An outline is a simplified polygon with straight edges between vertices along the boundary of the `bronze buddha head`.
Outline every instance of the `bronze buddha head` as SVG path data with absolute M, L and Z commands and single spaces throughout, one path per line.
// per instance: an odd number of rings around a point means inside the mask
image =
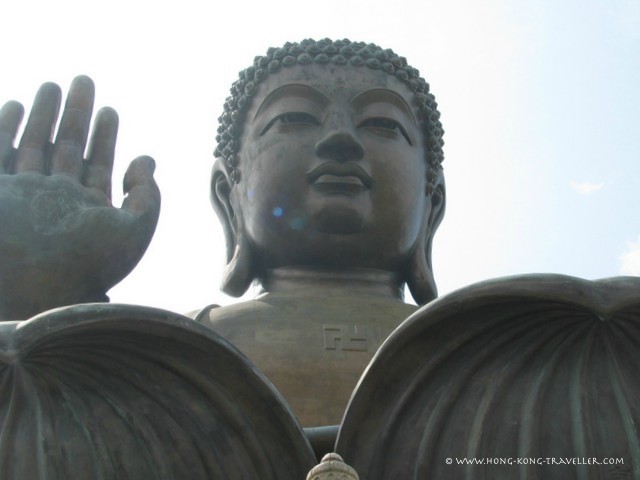
M 405 59 L 372 44 L 327 40 L 308 40 L 269 50 L 266 56 L 256 57 L 253 66 L 241 72 L 233 86 L 220 119 L 211 188 L 212 203 L 222 221 L 227 243 L 228 267 L 222 290 L 240 296 L 254 279 L 263 279 L 270 269 L 289 266 L 377 269 L 397 273 L 399 283 L 407 283 L 415 300 L 422 305 L 437 296 L 430 260 L 433 236 L 444 214 L 445 194 L 442 166 L 442 129 L 435 99 L 417 70 L 407 65 Z

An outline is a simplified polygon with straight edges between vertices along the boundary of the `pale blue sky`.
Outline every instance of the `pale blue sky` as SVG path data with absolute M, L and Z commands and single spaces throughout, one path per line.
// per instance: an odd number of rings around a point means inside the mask
M 525 118 L 523 128 L 516 128 L 510 137 L 515 159 L 527 162 L 532 183 L 526 186 L 532 189 L 539 185 L 539 206 L 532 212 L 536 218 L 528 220 L 527 236 L 541 245 L 534 262 L 522 262 L 523 268 L 564 272 L 591 278 L 617 274 L 620 267 L 620 256 L 630 241 L 637 240 L 640 228 L 634 207 L 639 203 L 638 183 L 640 176 L 640 95 L 637 88 L 640 80 L 640 3 L 627 1 L 601 2 L 591 0 L 582 2 L 540 2 L 538 8 L 527 8 L 527 2 L 515 13 L 515 19 L 531 26 L 537 48 L 520 66 L 518 118 Z M 526 146 L 520 159 L 517 145 Z
M 111 292 L 112 299 L 184 311 L 228 300 L 216 291 L 224 259 L 224 242 L 208 200 L 208 180 L 217 116 L 237 72 L 272 45 L 308 37 L 345 37 L 378 43 L 403 55 L 426 76 L 439 102 L 445 131 L 445 166 L 448 194 L 448 211 L 434 245 L 434 264 L 441 294 L 490 277 L 531 272 L 554 272 L 593 278 L 640 272 L 640 221 L 636 213 L 640 195 L 640 0 L 402 1 L 349 2 L 332 0 L 317 3 L 282 0 L 256 2 L 148 1 L 13 0 L 4 6 L 0 43 L 12 49 L 4 54 L 4 73 L 0 78 L 0 101 L 15 98 L 29 105 L 39 83 L 51 79 L 66 88 L 76 73 L 92 75 L 97 85 L 97 106 L 112 105 L 122 115 L 115 191 L 127 162 L 139 154 L 151 154 L 158 162 L 157 178 L 164 195 L 159 229 L 148 253 L 134 273 Z

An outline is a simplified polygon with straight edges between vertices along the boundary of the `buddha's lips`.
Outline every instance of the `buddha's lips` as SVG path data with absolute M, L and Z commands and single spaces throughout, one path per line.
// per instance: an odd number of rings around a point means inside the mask
M 372 184 L 372 178 L 361 166 L 353 162 L 349 162 L 342 164 L 331 161 L 323 163 L 305 174 L 310 184 L 339 184 L 361 186 L 366 189 L 370 189 Z

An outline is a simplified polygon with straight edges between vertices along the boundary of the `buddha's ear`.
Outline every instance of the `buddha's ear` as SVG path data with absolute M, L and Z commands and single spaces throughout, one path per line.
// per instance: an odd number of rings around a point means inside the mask
M 444 216 L 446 200 L 446 192 L 443 171 L 439 169 L 436 179 L 428 188 L 427 193 L 430 203 L 430 208 L 426 209 L 422 223 L 417 245 L 410 263 L 407 281 L 412 296 L 418 305 L 426 304 L 437 297 L 437 288 L 433 272 L 431 256 L 433 237 Z
M 215 211 L 221 222 L 225 236 L 226 250 L 226 265 L 221 286 L 222 291 L 232 296 L 238 297 L 244 294 L 251 284 L 255 275 L 253 254 L 249 243 L 244 236 L 241 212 L 237 211 L 232 205 L 231 196 L 234 186 L 227 167 L 223 159 L 217 158 L 212 169 L 210 198 Z

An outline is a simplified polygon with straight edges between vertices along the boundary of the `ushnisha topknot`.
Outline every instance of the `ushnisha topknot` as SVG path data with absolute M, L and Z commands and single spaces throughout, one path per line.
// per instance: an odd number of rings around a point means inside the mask
M 265 55 L 255 57 L 253 65 L 240 72 L 239 78 L 231 87 L 231 94 L 225 101 L 223 114 L 219 118 L 219 125 L 216 138 L 217 145 L 213 155 L 223 158 L 229 168 L 231 180 L 237 182 L 239 177 L 237 152 L 247 110 L 259 83 L 269 75 L 276 73 L 282 69 L 298 65 L 302 66 L 313 63 L 356 66 L 380 70 L 396 77 L 408 86 L 414 92 L 420 121 L 425 142 L 426 160 L 429 167 L 428 180 L 430 184 L 434 183 L 443 162 L 443 131 L 435 98 L 429 91 L 429 85 L 420 75 L 418 70 L 408 65 L 406 59 L 397 55 L 390 49 L 384 49 L 372 43 L 352 42 L 347 39 L 333 41 L 329 38 L 320 40 L 307 39 L 297 43 L 286 42 L 282 48 L 270 48 Z

